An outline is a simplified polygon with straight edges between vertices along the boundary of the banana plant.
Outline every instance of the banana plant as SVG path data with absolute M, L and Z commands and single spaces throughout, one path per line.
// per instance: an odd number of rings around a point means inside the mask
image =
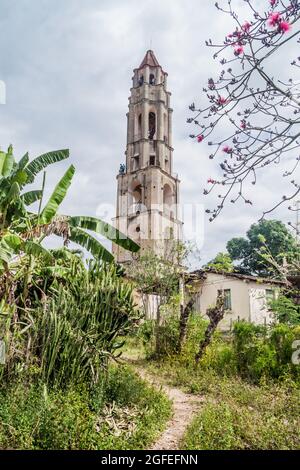
M 47 257 L 51 256 L 48 250 L 42 247 L 41 243 L 44 238 L 53 234 L 62 237 L 65 245 L 71 241 L 80 245 L 92 254 L 95 259 L 109 262 L 113 262 L 113 256 L 89 231 L 102 235 L 127 250 L 134 252 L 139 251 L 139 246 L 108 223 L 94 217 L 59 215 L 58 211 L 61 204 L 65 198 L 76 170 L 73 165 L 69 167 L 57 184 L 46 204 L 42 207 L 45 177 L 42 188 L 24 192 L 26 185 L 34 183 L 36 176 L 50 165 L 69 158 L 69 151 L 65 149 L 50 152 L 41 155 L 30 162 L 28 152 L 17 163 L 14 157 L 12 145 L 7 152 L 0 151 L 0 267 L 7 269 L 8 264 L 14 257 L 23 253 L 32 256 L 42 256 Z M 28 206 L 39 200 L 39 208 L 38 213 L 33 213 L 28 210 Z

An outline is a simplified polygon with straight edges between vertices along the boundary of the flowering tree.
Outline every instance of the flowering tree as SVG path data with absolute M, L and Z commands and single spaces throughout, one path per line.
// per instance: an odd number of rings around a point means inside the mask
M 291 189 L 287 195 L 282 195 L 276 199 L 272 208 L 268 208 L 263 214 L 270 212 L 282 204 L 293 199 L 300 191 L 300 186 L 296 179 L 300 157 L 299 149 L 300 139 L 300 81 L 295 78 L 295 73 L 300 66 L 300 56 L 291 61 L 287 79 L 286 72 L 279 63 L 286 48 L 300 42 L 300 31 L 296 24 L 300 18 L 300 0 L 266 0 L 265 11 L 261 12 L 255 6 L 255 0 L 244 0 L 248 18 L 241 19 L 232 8 L 232 1 L 228 0 L 225 8 L 216 3 L 217 8 L 223 15 L 229 15 L 235 23 L 235 29 L 227 34 L 222 44 L 214 44 L 211 39 L 206 42 L 207 46 L 215 48 L 214 58 L 220 60 L 221 70 L 217 79 L 209 78 L 207 86 L 204 91 L 208 104 L 200 109 L 193 104 L 189 107 L 193 114 L 187 121 L 199 127 L 199 132 L 190 136 L 199 142 L 206 141 L 212 149 L 209 159 L 217 158 L 223 174 L 220 178 L 209 178 L 207 183 L 211 186 L 203 192 L 207 194 L 220 187 L 219 202 L 216 208 L 207 211 L 212 221 L 219 213 L 228 199 L 233 203 L 242 199 L 247 205 L 253 202 L 246 196 L 248 183 L 256 184 L 258 172 L 276 164 L 283 177 L 290 179 Z M 276 61 L 278 77 L 274 77 L 272 67 Z

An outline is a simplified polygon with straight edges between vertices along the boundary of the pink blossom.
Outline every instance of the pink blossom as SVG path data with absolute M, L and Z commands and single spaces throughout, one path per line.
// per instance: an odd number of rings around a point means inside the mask
M 250 24 L 247 20 L 242 27 L 242 29 L 244 32 L 248 32 L 249 31 L 251 27 L 251 22 Z
M 223 105 L 227 103 L 227 99 L 224 97 L 220 96 L 218 99 L 218 103 L 219 105 Z
M 280 21 L 279 25 L 278 26 L 279 31 L 283 33 L 284 33 L 288 32 L 291 28 L 291 25 L 286 21 Z
M 240 126 L 244 131 L 246 128 L 246 121 L 244 120 L 242 120 Z
M 197 135 L 197 139 L 198 143 L 201 143 L 203 141 L 204 137 L 203 135 L 199 135 L 198 137 Z
M 268 22 L 269 26 L 274 27 L 279 24 L 280 20 L 281 22 L 281 17 L 279 12 L 274 12 L 269 15 L 269 20 Z
M 243 46 L 240 45 L 240 46 L 235 47 L 234 50 L 234 54 L 237 56 L 243 54 L 244 50 Z
M 207 181 L 207 183 L 212 183 L 210 184 L 216 183 L 214 182 L 216 181 L 211 178 L 210 177 Z
M 227 145 L 223 147 L 222 151 L 228 154 L 231 154 L 233 150 L 232 148 Z
M 274 7 L 276 3 L 277 0 L 270 0 L 270 3 L 272 7 Z

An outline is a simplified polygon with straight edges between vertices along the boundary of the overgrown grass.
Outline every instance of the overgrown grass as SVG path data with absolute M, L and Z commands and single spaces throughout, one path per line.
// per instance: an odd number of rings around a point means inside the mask
M 153 374 L 157 374 L 170 384 L 181 388 L 190 393 L 201 395 L 204 399 L 200 411 L 188 428 L 180 447 L 187 450 L 204 449 L 300 449 L 300 387 L 299 380 L 300 372 L 297 367 L 289 364 L 291 356 L 291 343 L 299 330 L 279 325 L 266 334 L 250 324 L 239 324 L 235 339 L 230 335 L 223 336 L 219 331 L 215 335 L 213 341 L 206 351 L 197 368 L 193 357 L 206 325 L 194 316 L 190 319 L 187 341 L 180 355 L 170 354 L 146 362 Z M 135 343 L 135 355 L 137 355 L 137 347 Z
M 215 371 L 211 368 L 196 368 L 192 364 L 189 368 L 180 361 L 170 358 L 163 361 L 153 361 L 149 363 L 149 367 L 153 373 L 161 375 L 169 384 L 182 388 L 187 392 L 203 396 L 204 400 L 199 413 L 188 428 L 181 445 L 182 449 L 194 450 L 211 449 L 300 449 L 300 395 L 299 386 L 288 377 L 279 383 L 264 380 L 258 385 L 252 384 L 235 375 L 228 377 Z
M 69 387 L 64 391 L 53 388 L 48 389 L 43 385 L 34 384 L 30 385 L 19 383 L 0 389 L 0 449 L 142 449 L 152 442 L 164 426 L 171 413 L 171 406 L 169 401 L 161 392 L 154 390 L 139 378 L 130 368 L 118 366 L 110 368 L 106 382 L 99 386 L 92 395 L 85 387 Z
M 220 449 L 224 450 L 231 449 L 256 449 L 271 450 L 280 449 L 284 450 L 300 448 L 299 390 L 294 383 L 289 381 L 279 384 L 262 384 L 258 386 L 250 385 L 237 378 L 221 378 L 208 373 L 198 377 L 198 390 L 205 393 L 206 401 L 201 410 L 188 428 L 182 443 L 182 448 L 191 450 L 196 449 Z

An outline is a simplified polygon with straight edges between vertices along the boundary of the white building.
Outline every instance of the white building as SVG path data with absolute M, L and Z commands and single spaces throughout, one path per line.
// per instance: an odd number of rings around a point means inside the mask
M 201 270 L 193 272 L 191 276 L 192 282 L 198 291 L 194 309 L 205 316 L 207 309 L 215 304 L 219 291 L 223 291 L 225 298 L 225 304 L 226 312 L 224 318 L 220 323 L 219 328 L 223 330 L 229 330 L 235 321 L 245 320 L 257 324 L 270 324 L 273 320 L 273 314 L 269 307 L 269 301 L 276 298 L 279 290 L 284 284 L 283 282 L 264 278 L 236 273 L 227 273 L 215 271 L 211 270 Z

